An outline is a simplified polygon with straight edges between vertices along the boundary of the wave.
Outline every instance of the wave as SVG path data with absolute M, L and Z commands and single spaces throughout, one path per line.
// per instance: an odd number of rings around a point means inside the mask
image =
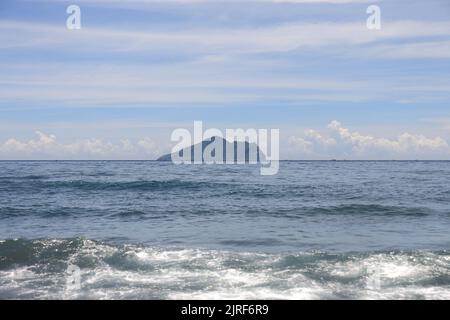
M 398 215 L 419 216 L 425 216 L 436 212 L 431 209 L 426 207 L 418 207 L 398 206 L 390 205 L 368 204 L 343 204 L 345 205 L 333 206 L 313 207 L 305 209 L 304 213 L 314 215 L 320 214 L 327 215 L 371 215 L 369 216 L 378 215 L 387 215 L 394 216 Z
M 208 182 L 194 181 L 184 181 L 176 179 L 170 180 L 146 180 L 124 181 L 100 181 L 78 180 L 74 180 L 54 181 L 48 180 L 32 179 L 25 182 L 12 180 L 0 181 L 6 187 L 10 189 L 21 190 L 28 192 L 30 188 L 36 190 L 50 190 L 54 192 L 61 189 L 75 189 L 83 191 L 165 191 L 173 189 L 196 190 L 203 189 L 207 189 L 211 187 L 221 187 L 222 184 Z
M 333 254 L 322 252 L 310 252 L 275 254 L 235 252 L 186 248 L 160 248 L 135 245 L 118 245 L 78 238 L 71 239 L 9 240 L 0 241 L 0 299 L 222 299 L 450 299 L 450 253 L 446 251 L 399 251 Z M 79 268 L 80 286 L 75 289 L 68 284 L 68 266 Z
M 405 206 L 370 204 L 351 203 L 332 206 L 310 206 L 306 205 L 283 208 L 249 208 L 244 211 L 243 210 L 239 211 L 248 215 L 265 216 L 282 217 L 294 219 L 307 217 L 322 216 L 366 216 L 371 218 L 388 216 L 389 217 L 401 216 L 416 217 L 422 217 L 434 214 L 438 214 L 440 212 L 427 207 Z
M 187 216 L 198 216 L 238 214 L 242 216 L 256 216 L 260 217 L 267 216 L 280 218 L 299 219 L 318 216 L 363 216 L 372 218 L 381 217 L 395 217 L 404 216 L 414 218 L 423 217 L 439 213 L 431 208 L 421 207 L 389 206 L 370 204 L 346 204 L 337 206 L 303 206 L 288 208 L 238 208 L 234 211 L 230 208 L 226 209 L 216 208 L 214 210 L 206 208 L 197 207 L 188 209 L 184 208 L 171 210 L 164 207 L 162 208 L 145 206 L 134 208 L 121 207 L 117 208 L 102 208 L 57 206 L 53 207 L 40 206 L 0 207 L 0 220 L 7 220 L 11 218 L 24 217 L 38 217 L 42 218 L 63 217 L 107 217 L 123 219 L 127 219 L 131 218 L 144 220 L 149 219 L 167 219 L 168 217 Z

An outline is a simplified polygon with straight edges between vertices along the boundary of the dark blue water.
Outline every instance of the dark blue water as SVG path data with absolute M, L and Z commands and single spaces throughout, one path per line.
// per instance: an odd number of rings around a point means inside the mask
M 0 162 L 0 240 L 0 298 L 307 298 L 450 298 L 450 162 L 281 162 L 278 176 L 260 176 L 257 165 L 175 165 L 163 162 Z M 82 288 L 73 292 L 65 289 L 65 272 L 69 263 L 81 267 Z

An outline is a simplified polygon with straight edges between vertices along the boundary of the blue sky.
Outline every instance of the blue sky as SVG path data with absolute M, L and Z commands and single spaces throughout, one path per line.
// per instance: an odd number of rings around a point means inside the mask
M 183 0 L 158 1 L 152 0 L 91 0 L 67 1 L 49 0 L 17 1 L 3 0 L 0 4 L 0 159 L 124 159 L 133 158 L 152 159 L 171 149 L 170 132 L 177 127 L 191 127 L 194 120 L 203 120 L 208 127 L 279 128 L 282 136 L 281 155 L 287 159 L 367 158 L 396 159 L 450 159 L 450 2 L 443 0 L 426 1 L 290 0 L 231 1 Z M 75 3 L 81 7 L 81 30 L 68 30 L 66 7 Z M 381 30 L 366 29 L 367 7 L 376 3 L 381 9 Z

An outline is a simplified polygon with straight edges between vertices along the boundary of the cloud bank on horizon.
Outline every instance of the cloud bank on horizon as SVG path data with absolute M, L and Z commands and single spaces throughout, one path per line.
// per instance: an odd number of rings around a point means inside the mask
M 285 153 L 281 159 L 288 159 L 296 156 L 300 159 L 330 159 L 330 155 L 334 159 L 371 159 L 380 160 L 435 159 L 437 155 L 441 158 L 448 158 L 450 154 L 450 147 L 447 141 L 439 137 L 430 138 L 422 135 L 403 133 L 394 139 L 390 139 L 361 134 L 344 127 L 340 122 L 333 120 L 323 132 L 311 129 L 305 130 L 301 136 L 291 136 L 284 142 L 284 146 L 295 153 Z M 27 141 L 22 141 L 12 138 L 0 145 L 0 157 L 6 159 L 78 160 L 103 159 L 137 160 L 154 159 L 170 151 L 167 146 L 162 148 L 155 139 L 147 137 L 132 141 L 124 138 L 117 143 L 100 139 L 83 139 L 68 143 L 62 143 L 58 141 L 56 136 L 52 134 L 47 134 L 37 131 L 36 137 Z
M 281 152 L 284 159 L 449 159 L 450 123 L 450 4 L 445 0 L 421 1 L 309 0 L 243 0 L 223 1 L 201 0 L 108 0 L 76 1 L 54 0 L 19 1 L 3 0 L 0 7 L 0 159 L 153 159 L 168 150 L 171 136 L 156 129 L 141 132 L 142 123 L 183 123 L 189 125 L 194 120 L 202 120 L 211 125 L 247 127 L 280 128 L 283 142 Z M 66 29 L 66 6 L 74 3 L 81 7 L 81 30 Z M 366 9 L 371 3 L 381 6 L 382 30 L 368 30 Z

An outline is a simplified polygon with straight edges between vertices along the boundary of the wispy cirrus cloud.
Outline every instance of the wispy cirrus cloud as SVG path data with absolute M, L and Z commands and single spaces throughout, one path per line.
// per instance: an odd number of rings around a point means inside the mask
M 293 23 L 255 28 L 210 28 L 204 29 L 198 28 L 168 31 L 123 29 L 98 27 L 86 27 L 76 31 L 68 31 L 64 25 L 55 25 L 10 21 L 0 21 L 0 28 L 4 31 L 0 36 L 0 48 L 4 49 L 21 48 L 53 48 L 59 51 L 77 52 L 81 54 L 108 50 L 109 54 L 116 52 L 151 52 L 176 50 L 180 52 L 202 55 L 219 54 L 225 55 L 230 54 L 277 52 L 296 50 L 303 48 L 331 48 L 335 46 L 348 46 L 348 52 L 358 51 L 358 45 L 373 44 L 388 40 L 405 40 L 423 37 L 450 37 L 450 22 L 436 22 L 402 21 L 385 23 L 381 30 L 375 32 L 367 30 L 364 19 L 360 22 L 340 23 Z M 448 40 L 438 41 L 434 40 L 434 49 L 448 50 Z M 390 43 L 391 49 L 401 49 L 406 43 Z M 375 49 L 373 56 L 380 52 Z M 420 50 L 415 55 L 420 58 Z M 402 56 L 400 51 L 396 57 Z
M 70 66 L 53 64 L 31 65 L 0 65 L 5 72 L 0 77 L 0 93 L 2 110 L 18 104 L 29 108 L 44 106 L 53 108 L 76 107 L 80 108 L 96 106 L 114 107 L 128 105 L 138 105 L 150 108 L 168 105 L 210 106 L 227 104 L 231 105 L 243 103 L 264 104 L 268 101 L 277 101 L 278 105 L 335 102 L 360 102 L 390 98 L 401 103 L 416 98 L 421 102 L 425 99 L 436 101 L 445 100 L 449 93 L 450 79 L 435 77 L 411 77 L 402 79 L 402 83 L 398 84 L 395 79 L 336 78 L 332 75 L 302 77 L 286 74 L 271 75 L 272 69 L 262 70 L 257 61 L 249 61 L 246 69 L 241 69 L 235 65 L 235 60 L 209 64 L 195 61 L 191 63 L 182 62 L 165 65 L 130 65 L 118 66 L 113 64 Z
M 119 4 L 123 6 L 132 5 L 140 5 L 160 3 L 175 3 L 179 4 L 206 3 L 281 3 L 304 4 L 340 4 L 363 3 L 376 3 L 382 0 L 78 0 L 78 3 L 86 3 L 92 5 L 106 5 Z M 43 1 L 64 2 L 68 2 L 68 0 L 40 0 Z
M 390 77 L 385 80 L 348 77 L 344 78 L 340 75 L 293 74 L 288 69 L 300 63 L 294 58 L 283 59 L 279 68 L 276 61 L 266 55 L 296 53 L 311 55 L 318 53 L 326 57 L 336 54 L 353 59 L 445 58 L 450 56 L 450 46 L 445 38 L 450 35 L 450 22 L 433 22 L 403 21 L 386 23 L 380 32 L 369 32 L 363 23 L 293 23 L 256 28 L 225 28 L 209 29 L 195 28 L 183 30 L 148 31 L 107 27 L 88 27 L 72 32 L 62 26 L 12 21 L 0 21 L 0 28 L 5 31 L 0 36 L 0 48 L 6 51 L 21 50 L 50 50 L 62 56 L 69 55 L 87 58 L 88 62 L 69 64 L 50 62 L 4 66 L 0 81 L 3 85 L 0 92 L 3 103 L 24 104 L 28 102 L 51 105 L 112 105 L 139 104 L 148 106 L 170 104 L 221 104 L 260 103 L 266 101 L 279 101 L 284 104 L 326 102 L 355 102 L 370 101 L 382 96 L 391 98 L 398 102 L 409 101 L 414 98 L 440 100 L 444 99 L 449 83 L 440 77 L 421 77 L 419 81 L 428 85 L 418 87 L 408 79 L 399 81 Z M 174 60 L 148 59 L 152 56 L 174 56 Z M 100 63 L 89 62 L 91 56 L 103 56 Z M 444 37 L 427 44 L 422 38 Z M 397 81 L 394 86 L 385 86 L 391 81 Z M 136 58 L 142 62 L 133 67 Z M 131 61 L 123 60 L 129 54 Z M 415 42 L 416 37 L 421 37 L 420 42 Z

